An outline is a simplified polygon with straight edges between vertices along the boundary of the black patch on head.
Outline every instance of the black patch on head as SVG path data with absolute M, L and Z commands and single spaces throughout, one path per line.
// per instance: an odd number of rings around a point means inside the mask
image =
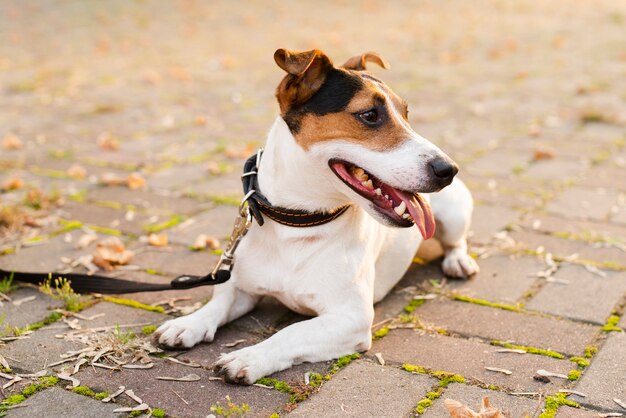
M 340 112 L 344 110 L 357 92 L 364 88 L 364 83 L 361 78 L 344 70 L 333 68 L 327 73 L 325 81 L 317 92 L 306 102 L 295 106 L 289 109 L 283 117 L 292 133 L 297 133 L 300 128 L 300 123 L 303 116 L 310 113 L 321 116 L 327 114 Z

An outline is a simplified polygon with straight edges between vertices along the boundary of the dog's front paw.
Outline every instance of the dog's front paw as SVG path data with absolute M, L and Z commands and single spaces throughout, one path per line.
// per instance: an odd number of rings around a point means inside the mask
M 445 255 L 442 265 L 442 270 L 446 276 L 456 278 L 467 278 L 477 274 L 480 270 L 476 262 L 464 249 L 458 248 L 451 250 Z
M 208 321 L 190 316 L 186 316 L 170 320 L 164 323 L 155 331 L 154 336 L 155 341 L 164 346 L 176 348 L 190 348 L 202 341 L 212 342 L 216 329 L 210 326 Z
M 229 353 L 221 355 L 214 365 L 214 371 L 219 375 L 223 376 L 225 381 L 232 383 L 251 385 L 259 379 L 277 370 L 271 370 L 271 360 L 263 356 L 255 346 L 252 346 Z

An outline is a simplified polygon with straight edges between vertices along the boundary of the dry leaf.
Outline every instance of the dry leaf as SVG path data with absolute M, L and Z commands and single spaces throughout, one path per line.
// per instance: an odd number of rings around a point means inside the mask
M 550 372 L 543 369 L 537 370 L 537 375 L 544 377 L 555 377 L 564 379 L 568 379 L 568 376 L 567 376 L 563 374 Z
M 113 399 L 118 396 L 125 391 L 125 386 L 119 386 L 118 390 L 112 394 L 102 400 L 102 402 L 106 403 L 111 401 Z
M 168 245 L 168 238 L 167 234 L 164 233 L 158 234 L 153 233 L 148 236 L 148 241 L 149 245 L 159 247 L 163 247 Z
M 11 133 L 8 133 L 4 138 L 2 143 L 2 147 L 7 150 L 17 150 L 22 148 L 23 144 L 19 138 L 15 135 Z
M 129 369 L 150 369 L 154 367 L 154 363 L 150 363 L 142 365 L 140 364 L 126 364 L 121 366 L 122 368 Z
M 99 135 L 97 139 L 97 143 L 101 149 L 111 151 L 115 151 L 119 149 L 119 140 L 109 132 L 105 131 Z
M 450 399 L 445 399 L 444 403 L 449 413 L 452 418 L 510 418 L 510 413 L 503 413 L 491 404 L 488 397 L 484 397 L 482 401 L 482 407 L 478 413 L 458 401 Z
M 107 271 L 112 269 L 117 265 L 125 265 L 129 263 L 134 254 L 131 250 L 126 250 L 124 245 L 118 237 L 110 237 L 98 243 L 93 254 L 93 263 Z
M 112 173 L 109 172 L 105 173 L 101 176 L 100 183 L 106 186 L 116 186 L 120 185 L 127 184 L 127 180 L 118 176 L 119 175 Z
M 80 385 L 80 381 L 77 379 L 67 374 L 61 373 L 56 376 L 60 379 L 70 381 L 72 382 L 72 387 L 75 388 Z
M 204 234 L 200 234 L 196 239 L 193 245 L 192 244 L 192 249 L 197 250 L 208 248 L 212 250 L 218 249 L 220 247 L 220 243 L 218 239 L 214 237 L 208 236 Z
M 533 161 L 547 160 L 552 159 L 555 157 L 555 153 L 552 149 L 545 147 L 541 147 L 537 146 L 533 151 Z
M 97 236 L 93 234 L 83 234 L 78 240 L 75 246 L 76 249 L 83 249 L 87 247 L 92 243 L 97 240 Z
M 135 407 L 126 407 L 118 408 L 113 411 L 114 413 L 129 412 L 140 411 L 144 411 L 149 409 L 148 405 L 144 403 L 141 404 Z
M 376 357 L 380 365 L 385 365 L 385 361 L 382 355 L 382 353 L 375 353 L 375 357 Z
M 513 372 L 509 370 L 505 369 L 498 368 L 494 367 L 484 367 L 486 370 L 496 372 L 502 373 L 507 375 L 511 375 Z
M 6 370 L 11 370 L 11 368 L 9 364 L 6 360 L 1 354 L 0 356 L 0 365 Z
M 172 362 L 190 367 L 194 368 L 198 368 L 202 366 L 198 363 L 194 362 L 190 360 L 182 361 L 174 357 L 166 357 L 166 359 Z
M 129 189 L 134 190 L 144 187 L 146 182 L 144 178 L 138 173 L 132 173 L 127 177 L 126 182 Z
M 202 116 L 203 115 L 199 115 L 195 117 L 194 122 L 197 125 L 202 126 L 206 125 L 207 121 L 206 117 Z
M 206 169 L 209 173 L 213 175 L 217 175 L 221 174 L 221 170 L 219 165 L 217 162 L 213 161 L 209 161 L 206 166 Z
M 67 171 L 67 175 L 75 179 L 83 179 L 86 177 L 87 173 L 85 167 L 79 164 L 73 164 L 73 165 L 69 167 Z
M 24 182 L 21 178 L 15 177 L 13 177 L 6 180 L 2 183 L 2 188 L 1 186 L 2 191 L 8 191 L 20 189 L 24 186 Z
M 145 81 L 153 85 L 156 85 L 160 83 L 162 79 L 160 73 L 155 70 L 147 70 L 143 75 L 144 82 Z

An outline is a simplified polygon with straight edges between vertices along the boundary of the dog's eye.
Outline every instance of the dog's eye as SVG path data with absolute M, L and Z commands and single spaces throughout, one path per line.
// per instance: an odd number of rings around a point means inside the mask
M 379 113 L 377 109 L 374 108 L 358 114 L 358 118 L 367 125 L 370 126 L 374 126 L 378 125 L 381 121 L 381 118 Z

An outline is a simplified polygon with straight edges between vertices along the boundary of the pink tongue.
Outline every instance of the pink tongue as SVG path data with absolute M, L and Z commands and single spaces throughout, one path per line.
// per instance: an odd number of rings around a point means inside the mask
M 409 213 L 419 230 L 425 240 L 431 238 L 435 232 L 435 221 L 429 204 L 418 194 L 412 195 L 404 192 L 400 192 L 399 195 L 406 205 Z

